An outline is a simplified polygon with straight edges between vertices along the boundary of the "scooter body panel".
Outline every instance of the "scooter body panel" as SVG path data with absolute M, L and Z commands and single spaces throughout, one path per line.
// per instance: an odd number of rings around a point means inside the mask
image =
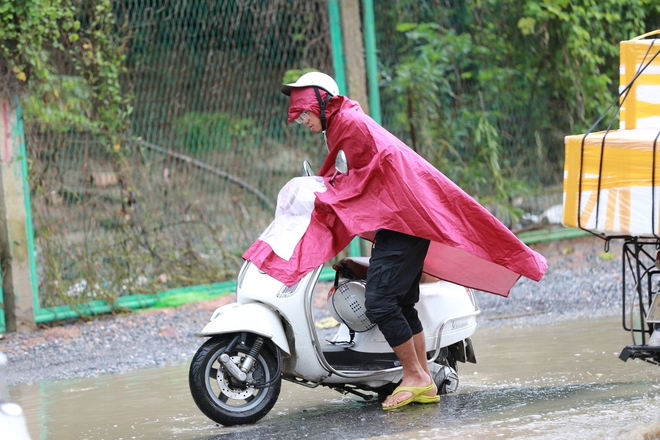
M 239 302 L 257 302 L 265 304 L 284 318 L 288 328 L 288 339 L 293 355 L 284 360 L 283 373 L 290 376 L 299 377 L 313 382 L 317 382 L 328 376 L 329 372 L 319 360 L 315 344 L 315 336 L 316 330 L 313 322 L 306 312 L 311 304 L 306 304 L 306 299 L 313 300 L 313 292 L 320 273 L 321 267 L 309 273 L 293 286 L 289 287 L 259 270 L 255 265 L 245 262 L 238 279 L 237 288 L 237 298 Z
M 401 380 L 401 369 L 381 372 L 365 370 L 338 371 L 328 364 L 319 348 L 323 341 L 319 341 L 311 314 L 314 288 L 317 282 L 321 267 L 309 273 L 293 286 L 289 287 L 266 274 L 249 262 L 245 262 L 239 274 L 237 285 L 237 303 L 221 307 L 199 335 L 208 336 L 228 333 L 251 332 L 271 339 L 284 353 L 282 372 L 285 376 L 299 378 L 315 383 L 332 384 L 354 384 L 375 387 Z M 440 346 L 445 347 L 469 337 L 475 332 L 478 310 L 467 288 L 443 281 L 420 284 L 420 300 L 416 306 L 425 331 L 427 350 L 438 347 L 438 334 L 442 328 Z M 388 353 L 393 352 L 376 326 L 369 331 L 355 334 L 350 350 L 367 353 Z M 348 329 L 342 323 L 332 341 L 348 341 L 350 337 Z
M 420 284 L 420 302 L 417 307 L 418 313 L 424 329 L 427 340 L 427 347 L 436 347 L 438 334 L 442 329 L 440 345 L 445 347 L 465 339 L 474 334 L 477 326 L 476 317 L 478 310 L 472 299 L 470 290 L 462 286 L 441 280 L 436 282 Z
M 246 332 L 257 334 L 266 338 L 270 339 L 288 356 L 291 352 L 281 320 L 279 316 L 276 312 L 264 305 L 259 303 L 250 303 L 244 304 L 234 303 L 221 307 L 214 312 L 212 319 L 202 330 L 197 336 L 211 336 L 223 334 Z

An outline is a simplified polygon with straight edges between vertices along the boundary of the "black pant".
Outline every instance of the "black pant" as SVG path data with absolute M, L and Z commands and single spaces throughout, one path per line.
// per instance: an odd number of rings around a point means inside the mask
M 419 283 L 422 273 L 423 263 L 430 244 L 429 240 L 385 229 L 377 231 L 367 274 L 365 307 L 367 317 L 376 324 L 391 347 L 395 347 L 405 342 L 423 330 L 422 325 L 414 306 L 419 300 Z

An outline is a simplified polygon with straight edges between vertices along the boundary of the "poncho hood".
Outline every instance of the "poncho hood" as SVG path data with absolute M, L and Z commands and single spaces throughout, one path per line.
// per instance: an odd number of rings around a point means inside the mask
M 357 235 L 372 241 L 376 230 L 384 228 L 429 239 L 431 243 L 425 262 L 424 271 L 439 278 L 465 286 L 506 296 L 521 275 L 539 282 L 547 269 L 546 259 L 525 245 L 495 217 L 442 173 L 363 112 L 358 103 L 342 96 L 330 98 L 326 109 L 328 154 L 319 172 L 324 190 L 316 191 L 305 232 L 292 249 L 292 254 L 281 258 L 266 241 L 259 239 L 242 255 L 264 271 L 287 285 L 292 285 L 310 271 L 331 259 Z M 319 108 L 313 88 L 292 89 L 288 120 L 293 121 L 303 111 L 308 110 L 318 114 Z M 336 176 L 334 187 L 328 183 L 334 171 L 335 159 L 339 150 L 343 150 L 348 158 L 349 174 Z M 299 187 L 301 181 L 294 179 Z
M 290 103 L 288 111 L 288 122 L 291 123 L 304 111 L 310 111 L 320 117 L 320 106 L 313 87 L 306 87 L 304 88 L 292 88 L 290 94 Z M 328 128 L 333 116 L 341 109 L 342 101 L 341 96 L 333 96 L 328 102 L 325 110 Z M 325 90 L 318 88 L 322 100 L 326 99 L 328 94 Z

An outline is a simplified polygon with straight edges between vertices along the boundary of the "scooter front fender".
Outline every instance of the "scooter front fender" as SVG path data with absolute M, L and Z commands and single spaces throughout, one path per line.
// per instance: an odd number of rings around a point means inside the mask
M 259 335 L 272 340 L 280 349 L 288 355 L 290 355 L 290 349 L 281 320 L 278 314 L 271 309 L 262 304 L 256 303 L 241 304 L 233 303 L 222 307 L 213 314 L 213 318 L 196 336 L 205 337 L 231 333 L 247 332 Z

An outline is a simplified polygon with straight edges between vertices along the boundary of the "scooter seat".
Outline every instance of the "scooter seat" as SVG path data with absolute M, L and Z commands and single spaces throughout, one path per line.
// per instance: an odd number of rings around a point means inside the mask
M 370 261 L 369 257 L 348 257 L 341 260 L 337 265 L 342 265 L 342 263 L 357 277 L 355 278 L 366 280 L 368 267 Z M 431 283 L 439 281 L 439 278 L 430 275 L 426 273 L 422 273 L 422 276 L 419 283 Z

